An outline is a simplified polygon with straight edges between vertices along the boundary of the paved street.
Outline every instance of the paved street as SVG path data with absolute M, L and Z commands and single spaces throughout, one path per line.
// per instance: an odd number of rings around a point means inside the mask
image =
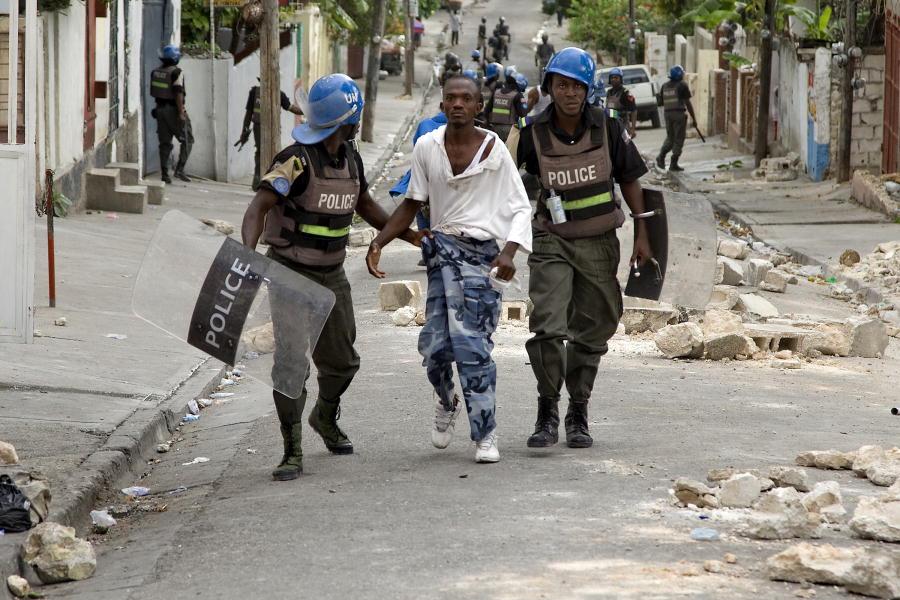
M 885 360 L 850 358 L 817 360 L 796 371 L 772 370 L 766 362 L 668 361 L 659 355 L 649 336 L 615 336 L 603 364 L 590 411 L 594 448 L 575 451 L 560 445 L 542 452 L 525 448 L 535 415 L 535 389 L 524 345 L 529 333 L 524 325 L 503 324 L 497 333 L 499 465 L 475 465 L 464 420 L 451 447 L 439 452 L 429 441 L 434 402 L 416 348 L 418 327 L 396 328 L 376 304 L 377 281 L 367 275 L 360 247 L 351 251 L 346 265 L 354 293 L 362 368 L 344 399 L 341 424 L 356 445 L 353 456 L 332 456 L 307 428 L 303 478 L 287 483 L 272 482 L 270 472 L 283 452 L 269 389 L 247 378 L 234 388 L 235 396 L 203 412 L 199 422 L 183 426 L 170 453 L 149 455 L 145 476 L 132 482 L 153 490 L 145 505 L 166 507 L 163 513 L 134 511 L 104 536 L 91 536 L 99 553 L 97 574 L 89 580 L 54 586 L 50 598 L 121 600 L 169 598 L 477 599 L 568 598 L 789 598 L 797 586 L 769 581 L 763 574 L 764 559 L 786 547 L 788 542 L 758 542 L 735 536 L 726 515 L 675 508 L 668 494 L 679 475 L 702 480 L 710 467 L 764 468 L 791 464 L 799 451 L 832 448 L 851 450 L 865 444 L 893 445 L 897 426 L 888 409 L 900 381 L 896 343 Z M 490 26 L 504 13 L 513 26 L 512 62 L 533 76 L 530 41 L 544 17 L 512 0 L 493 0 L 468 11 L 459 55 L 472 46 L 479 16 L 486 15 Z M 853 313 L 847 304 L 827 297 L 822 287 L 803 281 L 786 295 L 766 295 L 783 311 L 843 317 Z M 218 216 L 237 222 L 244 197 L 220 206 L 210 202 L 218 186 L 197 183 L 169 204 L 198 216 Z M 424 280 L 417 250 L 395 241 L 381 263 L 390 278 Z M 812 480 L 838 479 L 849 510 L 859 495 L 873 493 L 872 485 L 845 472 L 810 471 Z M 739 560 L 727 575 L 703 572 L 703 560 L 721 558 L 729 551 Z M 640 129 L 637 141 L 644 154 L 653 155 L 661 142 L 661 130 Z M 695 542 L 688 537 L 692 528 L 704 525 L 720 529 L 721 542 Z M 390 170 L 392 178 L 405 170 L 409 144 Z M 845 597 L 839 590 L 819 586 L 816 598 Z M 828 530 L 827 541 L 847 546 L 847 534 Z M 111 489 L 98 506 L 122 502 L 122 495 Z M 210 461 L 184 466 L 198 456 Z M 436 96 L 425 114 L 436 111 Z

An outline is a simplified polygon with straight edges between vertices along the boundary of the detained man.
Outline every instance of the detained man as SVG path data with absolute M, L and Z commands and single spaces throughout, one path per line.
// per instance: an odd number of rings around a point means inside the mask
M 428 281 L 426 323 L 420 334 L 419 347 L 430 383 L 438 396 L 431 442 L 435 447 L 446 448 L 451 441 L 461 404 L 454 390 L 452 366 L 456 364 L 469 419 L 471 439 L 476 443 L 476 462 L 491 463 L 499 461 L 496 427 L 496 366 L 491 355 L 501 302 L 500 293 L 491 285 L 490 274 L 503 281 L 515 276 L 514 255 L 520 249 L 531 252 L 531 208 L 518 172 L 506 147 L 495 133 L 474 126 L 474 118 L 484 108 L 480 90 L 473 80 L 463 76 L 452 76 L 444 84 L 441 107 L 449 123 L 422 137 L 414 147 L 410 182 L 405 199 L 370 246 L 366 259 L 369 272 L 380 279 L 385 275 L 378 267 L 382 248 L 406 230 L 424 201 L 430 201 L 431 231 L 422 238 Z

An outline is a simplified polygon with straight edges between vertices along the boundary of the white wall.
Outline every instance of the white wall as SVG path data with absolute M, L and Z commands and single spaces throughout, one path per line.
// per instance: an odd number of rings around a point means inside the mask
M 808 117 L 808 87 L 809 63 L 801 61 L 792 44 L 783 40 L 779 51 L 774 57 L 773 63 L 778 65 L 779 75 L 777 79 L 772 78 L 778 90 L 777 113 L 779 124 L 779 135 L 781 144 L 789 151 L 797 152 L 802 162 L 806 165 L 807 153 Z M 806 59 L 813 59 L 813 53 L 809 53 Z
M 56 12 L 45 16 L 45 34 L 47 51 L 45 95 L 48 135 L 46 167 L 56 170 L 58 175 L 71 167 L 83 154 L 84 90 L 85 67 L 84 55 L 85 8 L 82 3 L 73 2 L 65 14 Z
M 233 182 L 248 182 L 253 173 L 254 163 L 254 146 L 252 136 L 240 153 L 234 146 L 241 133 L 247 97 L 251 86 L 256 85 L 259 72 L 259 57 L 257 52 L 234 66 L 232 57 L 217 59 L 215 69 L 215 126 L 213 125 L 210 65 L 210 59 L 183 58 L 180 65 L 185 74 L 187 93 L 187 110 L 192 123 L 195 144 L 186 167 L 188 173 L 215 180 Z M 281 89 L 293 100 L 293 88 L 296 58 L 294 46 L 281 49 L 280 58 Z M 294 124 L 294 114 L 282 110 L 281 117 L 281 146 L 292 144 L 291 132 Z

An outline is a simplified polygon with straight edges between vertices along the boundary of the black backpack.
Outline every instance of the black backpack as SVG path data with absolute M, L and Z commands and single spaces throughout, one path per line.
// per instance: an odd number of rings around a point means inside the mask
M 30 515 L 30 502 L 8 475 L 0 475 L 0 530 L 10 533 L 14 533 L 26 531 L 32 527 Z

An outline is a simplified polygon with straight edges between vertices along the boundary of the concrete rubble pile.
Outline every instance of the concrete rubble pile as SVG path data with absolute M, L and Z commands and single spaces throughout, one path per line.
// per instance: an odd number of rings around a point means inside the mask
M 889 328 L 875 315 L 863 314 L 845 319 L 820 318 L 801 315 L 782 316 L 774 305 L 761 295 L 738 287 L 745 286 L 772 293 L 783 293 L 801 278 L 821 279 L 821 267 L 801 267 L 790 262 L 790 258 L 759 242 L 751 242 L 749 234 L 730 225 L 742 238 L 723 236 L 719 238 L 716 280 L 706 311 L 687 311 L 659 302 L 655 307 L 645 302 L 640 308 L 626 309 L 623 319 L 628 334 L 652 331 L 657 348 L 668 358 L 720 360 L 769 360 L 772 367 L 782 369 L 799 369 L 802 364 L 823 355 L 882 358 L 887 347 Z
M 844 275 L 863 282 L 882 291 L 884 300 L 875 305 L 866 304 L 862 296 L 843 284 L 834 286 L 832 294 L 853 304 L 862 313 L 878 316 L 886 323 L 889 335 L 896 337 L 900 336 L 900 241 L 892 241 L 878 244 L 872 253 L 861 257 L 856 261 L 842 259 L 840 269 Z
M 730 467 L 709 469 L 705 483 L 685 478 L 676 479 L 671 493 L 677 506 L 707 512 L 706 519 L 734 524 L 736 535 L 758 540 L 819 539 L 827 529 L 854 536 L 858 547 L 844 547 L 804 542 L 791 546 L 768 559 L 766 564 L 767 576 L 773 580 L 842 586 L 849 592 L 880 598 L 900 598 L 900 552 L 886 547 L 865 545 L 868 541 L 900 543 L 900 477 L 878 479 L 884 473 L 893 473 L 900 460 L 900 448 L 866 445 L 851 453 L 832 450 L 802 452 L 794 459 L 799 466 L 829 470 L 850 470 L 878 485 L 890 485 L 885 492 L 875 496 L 861 496 L 851 517 L 844 505 L 840 485 L 835 481 L 821 481 L 812 485 L 805 469 L 789 466 L 772 466 L 766 471 L 752 469 L 740 470 Z M 716 536 L 709 539 L 719 539 L 717 530 L 709 529 Z
M 378 293 L 379 305 L 380 310 L 391 312 L 390 320 L 395 326 L 404 327 L 413 325 L 424 326 L 426 321 L 425 316 L 425 295 L 419 282 L 410 280 L 381 282 Z M 520 300 L 502 300 L 500 322 L 522 326 L 527 324 L 527 318 L 530 313 L 531 306 L 530 301 Z M 638 325 L 637 329 L 644 331 L 655 325 L 656 321 L 645 325 Z
M 791 152 L 783 157 L 776 157 L 766 158 L 761 161 L 759 167 L 752 172 L 753 177 L 759 179 L 765 179 L 766 182 L 779 182 L 792 181 L 797 179 L 799 175 L 800 165 L 800 158 L 797 153 Z

